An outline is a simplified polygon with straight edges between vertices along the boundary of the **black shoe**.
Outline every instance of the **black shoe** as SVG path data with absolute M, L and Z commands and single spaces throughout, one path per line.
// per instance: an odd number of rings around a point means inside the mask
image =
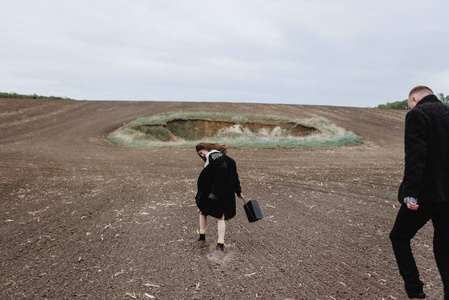
M 426 294 L 424 292 L 420 292 L 420 293 L 415 294 L 417 295 L 409 296 L 409 299 L 424 299 L 426 298 Z
M 200 234 L 198 241 L 199 242 L 205 242 L 205 234 Z
M 223 251 L 224 251 L 224 244 L 218 243 L 217 242 L 216 250 Z

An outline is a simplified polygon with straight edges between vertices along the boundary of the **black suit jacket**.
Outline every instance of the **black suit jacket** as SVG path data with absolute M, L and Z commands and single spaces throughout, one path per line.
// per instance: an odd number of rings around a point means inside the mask
M 449 197 L 449 106 L 444 104 L 434 95 L 425 96 L 406 116 L 405 127 L 405 167 L 403 180 L 399 190 L 398 199 L 401 204 L 405 197 L 413 197 L 418 199 L 418 204 L 436 202 L 447 202 Z

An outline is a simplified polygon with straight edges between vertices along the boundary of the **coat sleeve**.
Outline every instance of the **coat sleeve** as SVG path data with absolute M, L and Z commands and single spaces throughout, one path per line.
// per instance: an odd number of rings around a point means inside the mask
M 428 141 L 426 116 L 419 110 L 412 110 L 406 115 L 405 130 L 405 165 L 403 182 L 401 186 L 402 192 L 399 201 L 403 204 L 403 198 L 408 197 L 418 198 L 423 180 L 426 166 Z
M 241 187 L 239 177 L 238 175 L 236 163 L 234 162 L 234 180 L 234 186 L 235 192 L 240 198 L 241 194 Z

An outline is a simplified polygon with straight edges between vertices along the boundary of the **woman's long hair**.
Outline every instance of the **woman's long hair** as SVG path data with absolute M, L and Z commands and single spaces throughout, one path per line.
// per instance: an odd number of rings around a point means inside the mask
M 213 150 L 217 150 L 224 154 L 228 153 L 227 152 L 227 148 L 225 144 L 213 143 L 204 143 L 204 142 L 196 145 L 195 148 L 197 152 L 204 149 L 208 151 L 209 152 Z

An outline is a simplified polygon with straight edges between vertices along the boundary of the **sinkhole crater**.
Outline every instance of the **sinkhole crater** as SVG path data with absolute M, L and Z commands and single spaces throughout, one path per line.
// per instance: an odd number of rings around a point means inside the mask
M 304 147 L 356 145 L 362 142 L 356 135 L 333 124 L 324 119 L 318 118 L 300 120 L 292 118 L 250 114 L 195 112 L 179 113 L 175 111 L 138 119 L 119 128 L 109 135 L 109 139 L 119 145 L 144 148 L 157 147 L 192 146 L 199 142 L 214 142 L 225 143 L 231 147 L 262 147 L 267 148 L 278 147 L 295 148 Z

